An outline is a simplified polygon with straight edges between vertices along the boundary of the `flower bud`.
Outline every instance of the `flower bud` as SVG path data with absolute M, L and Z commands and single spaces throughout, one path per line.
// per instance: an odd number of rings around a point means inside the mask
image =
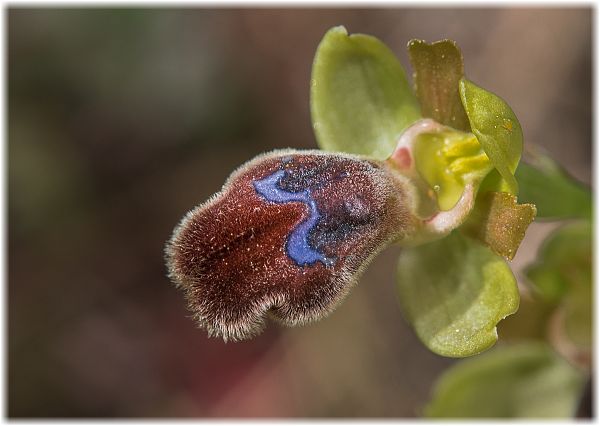
M 390 242 L 404 237 L 415 226 L 410 208 L 406 178 L 391 171 L 386 163 L 364 159 L 356 156 L 318 151 L 280 150 L 259 156 L 243 165 L 231 175 L 219 193 L 187 214 L 176 228 L 166 247 L 167 264 L 170 278 L 183 290 L 195 320 L 211 334 L 234 340 L 249 338 L 263 330 L 266 313 L 286 325 L 299 325 L 321 318 L 331 312 L 347 293 L 371 259 Z

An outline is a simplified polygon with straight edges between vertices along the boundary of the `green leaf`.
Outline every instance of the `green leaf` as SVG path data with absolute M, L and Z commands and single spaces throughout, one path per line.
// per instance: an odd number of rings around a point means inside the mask
M 417 97 L 421 106 L 421 112 L 424 117 L 431 118 L 442 124 L 452 127 L 459 130 L 470 131 L 469 122 L 459 96 L 458 84 L 464 73 L 462 53 L 454 41 L 444 40 L 429 44 L 421 40 L 411 40 L 408 45 L 409 56 L 414 72 L 413 78 Z
M 565 330 L 572 342 L 581 347 L 591 347 L 592 337 L 592 234 L 591 223 L 587 221 L 579 221 L 567 225 L 558 229 L 546 240 L 539 256 L 537 263 L 527 268 L 526 274 L 544 300 L 550 303 L 560 304 L 564 310 L 564 324 Z
M 545 345 L 537 343 L 524 344 L 499 348 L 482 355 L 459 363 L 450 369 L 440 378 L 435 387 L 433 399 L 424 412 L 428 417 L 445 418 L 568 418 L 574 416 L 584 384 L 584 376 Z
M 552 219 L 583 218 L 592 219 L 592 195 L 590 190 L 570 176 L 549 157 L 540 155 L 535 161 L 534 166 L 522 162 L 517 169 L 515 175 L 520 187 L 519 199 L 523 202 L 536 204 L 538 212 L 538 219 Z
M 405 316 L 414 328 L 417 335 L 428 348 L 438 354 L 451 357 L 463 357 L 476 354 L 492 346 L 497 340 L 496 323 L 517 310 L 519 302 L 519 294 L 514 276 L 505 261 L 483 246 L 457 232 L 454 232 L 447 237 L 429 244 L 403 250 L 399 258 L 398 275 L 400 302 Z
M 536 214 L 536 207 L 531 204 L 517 204 L 517 197 L 505 192 L 486 192 L 479 195 L 472 213 L 462 229 L 466 234 L 479 240 L 489 247 L 497 254 L 509 260 L 513 259 L 529 225 L 533 222 Z
M 382 160 L 390 156 L 402 131 L 420 117 L 419 106 L 406 78 L 405 72 L 393 53 L 379 40 L 371 36 L 360 34 L 348 35 L 345 27 L 339 26 L 328 31 L 318 47 L 312 69 L 311 92 L 311 109 L 313 125 L 318 143 L 322 149 L 330 151 L 340 151 L 369 156 Z
M 463 78 L 459 84 L 460 96 L 469 120 L 472 131 L 480 142 L 485 152 L 502 178 L 502 185 L 494 190 L 501 192 L 509 192 L 515 195 L 518 193 L 518 185 L 514 175 L 521 156 L 523 141 L 523 136 L 520 124 L 510 107 L 500 98 L 494 94 L 483 89 Z

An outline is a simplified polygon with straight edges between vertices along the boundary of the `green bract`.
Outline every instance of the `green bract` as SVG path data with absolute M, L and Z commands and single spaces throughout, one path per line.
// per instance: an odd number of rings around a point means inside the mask
M 313 64 L 311 86 L 311 110 L 314 130 L 320 147 L 325 150 L 367 155 L 382 160 L 387 158 L 393 151 L 400 133 L 409 125 L 420 118 L 418 103 L 407 82 L 404 70 L 392 52 L 384 44 L 374 37 L 360 34 L 348 35 L 345 27 L 339 26 L 329 30 L 319 45 Z
M 441 355 L 455 357 L 462 357 L 476 354 L 492 346 L 497 340 L 496 324 L 502 319 L 516 311 L 519 303 L 519 295 L 515 279 L 504 260 L 492 253 L 489 249 L 478 244 L 455 231 L 450 236 L 438 241 L 408 250 L 404 250 L 400 256 L 398 267 L 398 279 L 401 305 L 407 318 L 413 325 L 418 336 L 429 349 Z
M 543 344 L 531 343 L 499 348 L 475 358 L 463 361 L 443 375 L 435 389 L 433 399 L 424 412 L 428 417 L 476 418 L 513 418 L 518 417 L 541 418 L 566 418 L 574 415 L 584 382 L 583 375 Z

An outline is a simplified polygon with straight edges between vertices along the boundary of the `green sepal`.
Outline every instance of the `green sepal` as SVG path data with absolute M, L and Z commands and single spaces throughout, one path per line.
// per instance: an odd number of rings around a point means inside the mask
M 421 341 L 433 352 L 447 357 L 464 357 L 477 354 L 487 349 L 497 341 L 496 326 L 498 322 L 518 309 L 519 294 L 514 276 L 505 261 L 480 244 L 455 231 L 447 237 L 421 246 L 404 249 L 399 258 L 398 271 L 398 283 L 400 302 L 405 317 L 410 322 Z
M 405 128 L 420 118 L 419 106 L 407 80 L 405 71 L 391 50 L 376 38 L 368 35 L 358 34 L 349 35 L 343 25 L 329 29 L 318 47 L 313 65 L 310 95 L 311 111 L 314 131 L 320 148 L 329 151 L 338 151 L 370 156 L 380 160 L 387 159 L 394 150 L 398 137 Z

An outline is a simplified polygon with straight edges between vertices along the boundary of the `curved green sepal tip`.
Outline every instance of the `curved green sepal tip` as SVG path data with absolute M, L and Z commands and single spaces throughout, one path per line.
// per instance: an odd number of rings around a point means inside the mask
M 505 261 L 483 246 L 455 231 L 447 237 L 429 244 L 404 250 L 400 255 L 398 267 L 398 278 L 400 303 L 406 318 L 410 322 L 421 341 L 431 350 L 440 355 L 451 357 L 464 357 L 477 354 L 492 346 L 497 340 L 496 326 L 498 322 L 518 309 L 519 294 L 514 276 Z
M 523 144 L 523 136 L 520 124 L 511 108 L 498 96 L 479 87 L 463 77 L 459 83 L 459 90 L 462 102 L 471 126 L 472 131 L 476 136 L 488 156 L 499 173 L 508 192 L 514 195 L 518 194 L 518 185 L 514 175 L 521 156 Z M 501 186 L 493 189 L 502 192 L 505 189 Z
M 397 139 L 403 130 L 420 117 L 419 106 L 406 78 L 405 72 L 391 50 L 375 37 L 361 34 L 349 35 L 344 27 L 338 26 L 328 31 L 319 45 L 313 62 L 310 96 L 312 120 L 317 142 L 322 149 L 329 151 L 339 151 L 362 155 L 366 155 L 382 160 L 390 156 L 395 147 Z
M 499 337 L 499 341 L 503 343 L 517 343 L 525 340 L 536 341 L 546 341 L 548 333 L 548 326 L 556 306 L 542 302 L 535 295 L 530 292 L 525 292 L 521 297 L 518 311 L 501 322 L 498 327 Z
M 459 363 L 447 371 L 437 382 L 432 400 L 424 410 L 427 417 L 440 418 L 568 418 L 574 415 L 584 384 L 584 375 L 554 353 L 547 345 L 539 343 L 528 343 L 512 346 L 500 347 L 480 356 Z

